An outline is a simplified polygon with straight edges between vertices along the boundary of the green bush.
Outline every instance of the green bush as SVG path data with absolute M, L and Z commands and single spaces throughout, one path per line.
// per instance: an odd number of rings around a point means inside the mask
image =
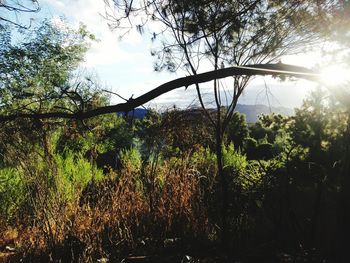
M 137 149 L 133 147 L 129 149 L 125 149 L 121 150 L 119 155 L 120 161 L 123 167 L 132 167 L 135 171 L 139 171 L 141 168 L 142 158 L 141 160 L 141 155 Z
M 0 169 L 0 217 L 6 221 L 10 220 L 23 205 L 28 208 L 36 206 L 36 197 L 40 194 L 46 194 L 37 192 L 43 189 L 41 186 L 49 187 L 46 193 L 52 192 L 44 198 L 56 198 L 58 195 L 67 201 L 73 200 L 73 198 L 80 195 L 82 190 L 92 181 L 101 181 L 104 173 L 86 160 L 82 155 L 70 152 L 66 152 L 64 156 L 59 154 L 54 154 L 54 162 L 50 164 L 46 163 L 39 158 L 29 167 L 4 168 Z M 47 204 L 52 201 L 47 199 Z M 31 178 L 34 174 L 36 176 Z
M 240 151 L 236 151 L 233 143 L 231 143 L 227 146 L 223 147 L 223 157 L 224 169 L 228 169 L 233 172 L 239 172 L 243 171 L 246 167 L 248 163 L 247 164 L 246 156 L 241 154 Z
M 101 181 L 103 178 L 103 172 L 84 158 L 81 154 L 75 154 L 69 151 L 64 153 L 64 156 L 56 153 L 55 157 L 55 161 L 57 166 L 57 184 L 62 192 L 65 198 L 69 199 L 73 198 L 74 194 L 78 194 L 92 181 Z
M 25 194 L 24 185 L 21 174 L 20 170 L 13 168 L 4 168 L 0 170 L 0 213 L 1 213 L 0 217 L 6 220 L 6 221 L 10 219 L 15 215 L 18 208 L 25 198 Z

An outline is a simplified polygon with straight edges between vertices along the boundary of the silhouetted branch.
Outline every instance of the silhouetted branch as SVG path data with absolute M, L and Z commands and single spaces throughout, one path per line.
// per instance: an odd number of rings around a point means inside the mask
M 81 120 L 109 113 L 124 112 L 130 111 L 158 97 L 163 94 L 181 87 L 187 87 L 194 84 L 203 83 L 218 79 L 234 76 L 252 76 L 256 75 L 291 76 L 305 79 L 313 81 L 318 81 L 320 75 L 307 68 L 290 65 L 279 63 L 275 64 L 264 64 L 252 65 L 243 67 L 237 66 L 215 70 L 195 75 L 179 78 L 163 84 L 152 90 L 134 99 L 132 98 L 126 102 L 102 107 L 87 111 L 81 111 L 73 113 L 65 112 L 28 113 L 19 113 L 0 116 L 0 122 L 11 121 L 20 118 L 42 119 L 53 118 L 61 118 Z

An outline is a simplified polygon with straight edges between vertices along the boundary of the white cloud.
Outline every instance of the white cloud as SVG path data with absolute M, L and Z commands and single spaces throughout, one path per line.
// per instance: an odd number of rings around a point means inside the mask
M 124 52 L 120 49 L 118 45 L 118 41 L 115 36 L 109 34 L 105 34 L 101 37 L 100 35 L 98 42 L 92 42 L 91 47 L 86 56 L 86 61 L 85 66 L 92 67 L 100 65 L 108 65 L 117 64 L 129 58 L 130 60 L 131 55 Z
M 103 15 L 105 11 L 105 6 L 104 1 L 100 0 L 43 0 L 43 4 L 48 5 L 50 9 L 52 8 L 55 14 L 58 12 L 63 14 L 76 28 L 80 23 L 86 24 L 88 30 L 96 36 L 99 41 L 92 43 L 92 45 L 86 56 L 85 66 L 92 67 L 103 65 L 119 64 L 126 60 L 134 58 L 131 54 L 121 48 L 121 43 L 116 32 L 111 32 Z M 132 31 L 125 39 L 128 44 L 135 44 L 142 41 L 141 36 Z M 56 23 L 60 21 L 59 16 L 55 15 L 53 19 Z

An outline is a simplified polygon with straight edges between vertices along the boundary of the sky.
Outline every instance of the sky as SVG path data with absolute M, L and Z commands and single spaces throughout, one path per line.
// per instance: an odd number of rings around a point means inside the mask
M 141 36 L 138 32 L 132 31 L 120 40 L 120 32 L 110 30 L 104 16 L 106 8 L 104 0 L 40 0 L 41 10 L 39 14 L 34 14 L 35 22 L 39 22 L 43 18 L 48 18 L 55 22 L 59 21 L 63 15 L 71 26 L 77 27 L 81 21 L 91 33 L 95 34 L 99 41 L 92 44 L 87 54 L 82 67 L 98 75 L 102 85 L 107 89 L 126 98 L 136 97 L 168 81 L 185 76 L 185 72 L 170 73 L 164 72 L 154 72 L 153 67 L 154 60 L 151 54 L 152 43 L 149 35 Z M 241 97 L 238 103 L 252 105 L 261 104 L 291 108 L 300 107 L 304 98 L 316 85 L 310 82 L 303 80 L 291 82 L 282 82 L 269 77 L 258 77 L 252 80 Z M 162 110 L 175 105 L 182 108 L 198 105 L 196 98 L 196 93 L 194 87 L 190 87 L 186 90 L 181 88 L 163 95 L 144 106 Z M 313 54 L 303 54 L 303 55 L 284 57 L 281 62 L 285 63 L 309 67 L 313 65 L 317 56 Z M 209 85 L 204 86 L 204 92 L 207 96 L 207 101 L 211 100 Z M 122 101 L 116 96 L 111 96 L 111 103 L 117 103 Z

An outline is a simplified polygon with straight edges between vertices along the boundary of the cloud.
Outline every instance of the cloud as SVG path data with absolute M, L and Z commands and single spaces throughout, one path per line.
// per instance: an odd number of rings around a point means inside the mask
M 47 5 L 55 15 L 53 20 L 57 22 L 59 21 L 57 13 L 61 13 L 65 17 L 66 17 L 73 26 L 78 27 L 79 23 L 82 23 L 86 25 L 88 30 L 96 36 L 99 41 L 92 43 L 91 47 L 86 56 L 85 66 L 93 68 L 93 67 L 101 65 L 109 65 L 122 63 L 126 60 L 133 59 L 133 55 L 129 52 L 126 51 L 121 48 L 121 43 L 117 33 L 110 30 L 104 17 L 102 16 L 105 11 L 105 6 L 104 1 L 100 0 L 43 0 L 42 4 Z M 134 32 L 132 32 L 125 38 L 128 44 L 135 45 L 141 42 L 142 40 L 141 36 Z
M 86 55 L 86 59 L 85 66 L 94 67 L 100 65 L 109 65 L 122 63 L 124 61 L 132 58 L 132 54 L 129 54 L 120 49 L 117 37 L 116 37 L 111 34 L 102 34 L 104 35 L 96 38 L 100 39 L 96 42 L 92 42 L 91 47 Z

